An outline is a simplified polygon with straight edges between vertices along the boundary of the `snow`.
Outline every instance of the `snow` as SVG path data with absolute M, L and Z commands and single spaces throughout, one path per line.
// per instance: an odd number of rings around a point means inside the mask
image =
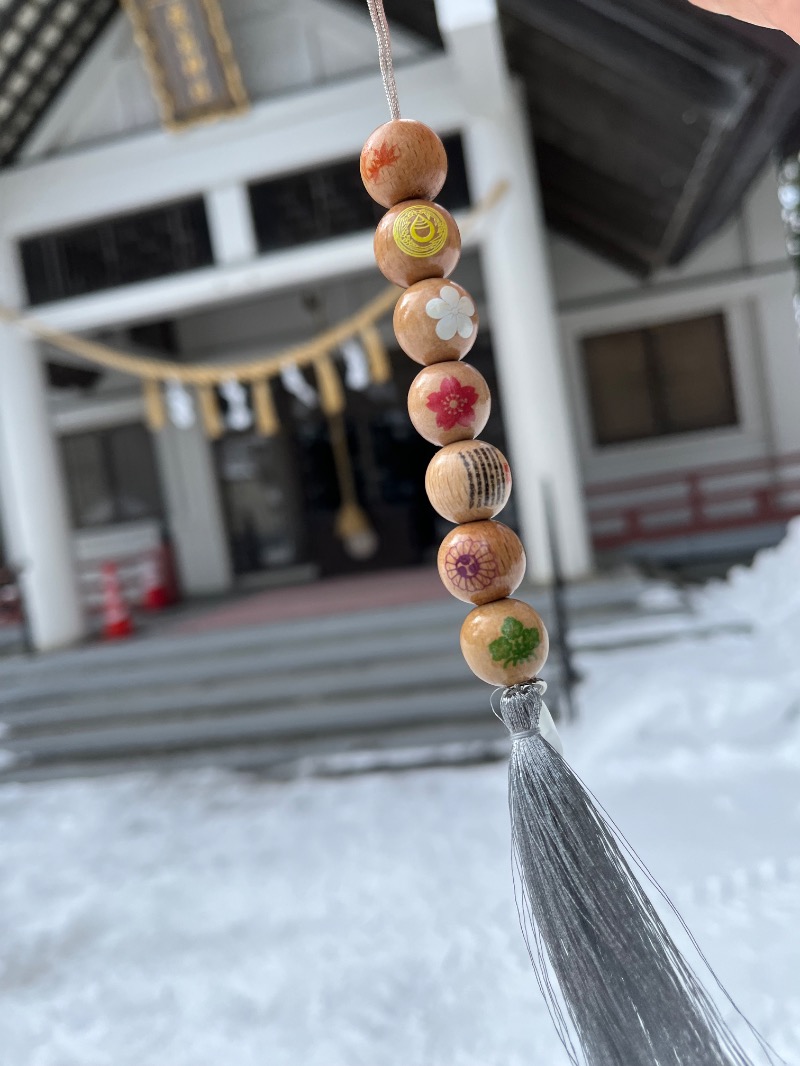
M 501 762 L 476 767 L 405 770 L 276 784 L 221 772 L 203 771 L 0 787 L 0 1066 L 523 1066 L 560 1066 L 566 1061 L 538 996 L 517 924 L 511 887 L 505 768 Z M 795 523 L 785 545 L 697 597 L 707 628 L 666 643 L 582 653 L 581 722 L 562 732 L 568 755 L 680 908 L 719 975 L 748 1016 L 790 1064 L 800 1064 L 800 526 Z
M 695 595 L 695 604 L 703 614 L 716 618 L 739 619 L 759 628 L 774 628 L 789 621 L 796 629 L 800 627 L 800 516 L 790 522 L 784 539 L 777 549 L 764 549 L 758 553 L 750 566 L 734 566 L 723 581 L 712 581 Z

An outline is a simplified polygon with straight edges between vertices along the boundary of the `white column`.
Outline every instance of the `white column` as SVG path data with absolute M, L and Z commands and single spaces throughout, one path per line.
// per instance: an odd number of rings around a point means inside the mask
M 4 554 L 4 561 L 8 564 L 14 564 L 22 556 L 19 532 L 14 521 L 14 513 L 10 505 L 13 489 L 7 465 L 3 460 L 2 427 L 0 422 L 0 527 L 2 531 Z
M 40 356 L 34 344 L 9 326 L 0 326 L 0 461 L 2 465 L 3 511 L 7 517 L 6 528 L 14 563 L 23 567 L 22 586 L 33 644 L 38 650 L 50 650 L 77 642 L 86 634 L 85 622 L 81 608 L 72 547 L 72 535 L 58 456 L 46 404 L 46 387 Z
M 168 425 L 155 436 L 156 453 L 163 486 L 181 585 L 186 595 L 211 595 L 229 590 L 233 581 L 229 547 L 222 512 L 219 488 L 215 474 L 210 443 L 197 423 L 191 429 L 181 429 Z
M 213 188 L 207 193 L 205 198 L 212 248 L 215 262 L 220 265 L 235 264 L 253 259 L 259 254 L 247 189 L 242 183 Z
M 537 175 L 534 167 L 525 107 L 507 73 L 494 0 L 436 0 L 437 13 L 448 51 L 460 76 L 463 95 L 472 115 L 464 131 L 466 157 L 473 199 L 481 199 L 501 180 L 509 183 L 508 193 L 481 226 L 482 265 L 489 308 L 494 353 L 512 463 L 516 503 L 529 562 L 528 574 L 534 581 L 547 581 L 552 575 L 543 493 L 550 492 L 563 575 L 573 579 L 587 575 L 593 565 L 560 341 Z

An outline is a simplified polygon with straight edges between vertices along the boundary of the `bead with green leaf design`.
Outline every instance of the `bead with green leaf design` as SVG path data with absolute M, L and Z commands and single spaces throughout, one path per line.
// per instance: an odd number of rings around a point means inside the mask
M 540 635 L 538 629 L 534 627 L 527 628 L 519 621 L 512 617 L 508 617 L 504 620 L 501 630 L 501 636 L 490 643 L 489 648 L 493 661 L 502 663 L 505 668 L 511 665 L 516 666 L 531 658 L 540 642 Z
M 476 607 L 467 617 L 461 629 L 461 649 L 470 668 L 478 677 L 492 685 L 507 686 L 535 678 L 545 663 L 549 648 L 548 636 L 543 621 L 535 610 L 523 601 L 507 598 Z

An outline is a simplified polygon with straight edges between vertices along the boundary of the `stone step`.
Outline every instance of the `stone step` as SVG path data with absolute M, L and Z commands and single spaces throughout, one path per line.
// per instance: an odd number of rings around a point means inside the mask
M 0 777 L 18 780 L 166 766 L 233 766 L 281 776 L 315 758 L 327 765 L 369 765 L 378 752 L 389 763 L 407 749 L 413 761 L 444 758 L 445 749 L 467 759 L 507 744 L 505 731 L 493 718 L 489 704 L 490 689 L 472 677 L 458 652 L 458 630 L 468 607 L 448 599 L 423 604 L 203 633 L 156 633 L 119 644 L 101 645 L 25 660 L 5 661 L 0 669 L 0 720 L 5 731 L 0 743 L 8 762 Z M 683 614 L 675 605 L 637 611 L 644 625 L 631 620 L 630 604 L 643 585 L 635 581 L 622 595 L 619 584 L 572 595 L 571 642 L 580 648 L 585 630 L 586 644 L 653 636 L 663 629 L 680 631 Z M 559 660 L 556 646 L 544 674 L 551 685 L 548 703 L 558 705 Z M 521 593 L 537 602 L 546 618 L 550 612 L 546 593 Z
M 125 719 L 93 728 L 16 737 L 12 734 L 2 738 L 5 751 L 17 760 L 18 766 L 114 758 L 127 758 L 169 752 L 197 750 L 268 742 L 285 745 L 322 737 L 337 742 L 340 751 L 343 739 L 352 738 L 355 746 L 363 747 L 370 735 L 437 724 L 466 722 L 490 716 L 489 690 L 473 679 L 433 693 L 428 687 L 397 692 L 365 693 L 357 697 L 322 699 L 299 706 L 283 706 L 265 709 L 262 704 L 198 718 L 195 714 L 142 723 L 128 723 Z
M 301 739 L 261 740 L 242 744 L 217 742 L 213 746 L 187 750 L 175 749 L 108 756 L 97 758 L 80 754 L 36 762 L 19 761 L 0 770 L 0 781 L 22 782 L 52 779 L 97 776 L 146 771 L 178 771 L 212 767 L 251 772 L 272 779 L 285 779 L 308 774 L 336 775 L 368 771 L 472 763 L 507 757 L 509 747 L 508 734 L 487 709 L 485 717 L 466 720 L 439 721 L 434 719 L 416 725 L 362 730 L 355 734 L 308 736 Z
M 310 634 L 303 629 L 275 640 L 271 631 L 240 632 L 238 645 L 231 648 L 200 649 L 180 648 L 189 654 L 133 661 L 128 657 L 104 663 L 102 669 L 80 668 L 82 652 L 75 652 L 76 670 L 32 670 L 9 680 L 4 675 L 0 696 L 0 721 L 11 711 L 55 702 L 60 706 L 98 694 L 112 693 L 115 699 L 124 690 L 140 691 L 143 686 L 173 688 L 264 676 L 275 670 L 295 669 L 304 673 L 330 669 L 347 662 L 357 666 L 379 659 L 386 662 L 436 651 L 444 657 L 457 653 L 457 619 L 432 619 L 427 626 L 398 614 L 389 627 L 384 619 L 369 615 L 370 625 L 361 625 L 356 633 L 344 626 L 329 634 Z M 590 622 L 572 627 L 568 638 L 574 651 L 652 642 L 706 632 L 707 624 L 684 613 L 666 612 L 659 615 L 646 614 L 598 623 Z
M 3 687 L 34 677 L 70 678 L 91 673 L 116 673 L 121 667 L 150 669 L 157 664 L 191 663 L 212 654 L 221 656 L 227 652 L 254 653 L 305 643 L 320 645 L 330 642 L 357 638 L 366 634 L 447 630 L 452 638 L 467 612 L 466 606 L 449 600 L 388 610 L 359 612 L 340 616 L 298 620 L 285 623 L 193 634 L 154 633 L 120 642 L 93 645 L 40 656 L 7 661 L 2 666 Z
M 458 654 L 458 633 L 446 628 L 386 631 L 374 627 L 358 636 L 339 634 L 317 644 L 303 640 L 277 646 L 270 644 L 223 653 L 199 655 L 193 658 L 167 661 L 159 660 L 151 664 L 122 663 L 108 671 L 71 674 L 34 674 L 0 691 L 0 720 L 6 720 L 9 714 L 52 703 L 62 706 L 106 693 L 114 699 L 157 688 L 173 690 L 202 685 L 222 685 L 246 678 L 271 678 L 273 672 L 280 674 L 292 671 L 299 675 L 316 675 L 348 669 L 355 670 L 374 662 L 413 661 L 415 657 L 437 655 L 447 658 Z
M 342 615 L 295 619 L 283 623 L 186 633 L 157 629 L 123 642 L 100 643 L 45 655 L 5 659 L 0 667 L 3 688 L 27 677 L 62 677 L 114 671 L 123 665 L 152 667 L 157 663 L 192 661 L 210 654 L 264 650 L 265 646 L 277 647 L 305 640 L 323 642 L 341 637 L 379 630 L 385 632 L 441 627 L 451 633 L 456 632 L 467 612 L 467 606 L 449 598 L 377 610 L 356 611 Z M 642 595 L 652 590 L 651 584 L 635 574 L 606 576 L 566 588 L 565 597 L 572 625 L 578 629 L 582 620 L 598 622 L 617 613 L 630 617 Z M 516 594 L 533 603 L 546 622 L 551 615 L 550 590 L 527 586 Z M 642 612 L 650 615 L 679 610 L 679 598 L 676 592 L 662 607 L 646 607 Z
M 123 718 L 129 725 L 170 717 L 198 719 L 213 714 L 223 715 L 241 707 L 306 706 L 309 702 L 419 689 L 425 685 L 433 694 L 450 685 L 476 684 L 461 656 L 450 654 L 444 657 L 435 652 L 421 650 L 412 660 L 405 658 L 399 661 L 371 660 L 357 667 L 351 662 L 335 664 L 327 670 L 299 671 L 280 666 L 267 675 L 210 684 L 152 687 L 150 678 L 146 689 L 114 694 L 103 694 L 87 699 L 17 708 L 4 708 L 0 717 L 6 729 L 6 736 L 19 737 L 54 731 L 62 732 L 80 730 L 87 727 L 116 727 Z

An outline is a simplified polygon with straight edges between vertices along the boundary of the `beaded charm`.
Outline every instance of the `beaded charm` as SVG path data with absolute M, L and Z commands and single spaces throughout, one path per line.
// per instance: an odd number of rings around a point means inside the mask
M 408 288 L 398 301 L 394 313 L 394 329 L 397 340 L 404 352 L 417 362 L 425 365 L 463 358 L 472 348 L 477 337 L 478 317 L 474 303 L 466 290 L 451 280 L 443 281 L 437 278 L 421 280 Z
M 433 457 L 428 467 L 425 482 L 428 497 L 435 510 L 448 521 L 462 523 L 495 517 L 507 505 L 512 485 L 510 467 L 503 454 L 494 446 L 478 440 L 455 443 L 442 448 Z
M 491 400 L 487 383 L 479 372 L 467 363 L 448 363 L 426 366 L 413 381 L 408 394 L 408 407 L 410 419 L 419 434 L 432 443 L 442 446 L 475 437 L 485 426 L 490 414 Z
M 374 243 L 378 266 L 387 278 L 406 288 L 395 308 L 394 325 L 399 346 L 422 367 L 407 396 L 410 419 L 423 438 L 441 447 L 429 465 L 424 483 L 433 508 L 456 526 L 443 540 L 438 556 L 439 576 L 450 594 L 472 606 L 460 630 L 461 650 L 470 669 L 483 681 L 502 688 L 499 714 L 512 736 L 509 795 L 515 868 L 521 880 L 520 912 L 531 961 L 570 1061 L 595 1066 L 748 1066 L 748 1060 L 637 881 L 627 858 L 631 855 L 562 756 L 560 742 L 542 698 L 545 685 L 537 678 L 548 656 L 548 633 L 537 611 L 512 595 L 523 579 L 526 555 L 517 534 L 494 518 L 508 502 L 512 478 L 507 460 L 492 444 L 476 439 L 488 421 L 491 400 L 486 382 L 475 368 L 461 361 L 476 341 L 478 323 L 474 298 L 449 276 L 460 258 L 461 238 L 453 217 L 436 201 L 446 174 L 444 151 L 437 135 L 421 123 L 400 118 L 382 0 L 367 0 L 378 38 L 381 69 L 393 119 L 369 136 L 361 156 L 361 174 L 369 194 L 388 210 L 378 226 Z
M 456 266 L 460 258 L 461 240 L 459 229 L 451 214 L 441 206 L 430 201 L 416 199 L 396 204 L 384 215 L 377 228 L 374 241 L 375 257 L 380 270 L 391 281 L 402 286 L 409 286 L 416 282 L 431 278 L 446 278 Z
M 447 159 L 444 146 L 436 133 L 420 123 L 398 118 L 378 127 L 367 140 L 361 153 L 360 168 L 362 180 L 371 197 L 384 207 L 390 208 L 403 201 L 415 199 L 433 200 L 443 187 L 447 172 Z
M 525 554 L 520 540 L 511 529 L 499 522 L 475 521 L 458 526 L 444 538 L 438 554 L 438 567 L 440 576 L 446 588 L 457 598 L 475 605 L 482 605 L 511 595 L 523 579 L 525 567 Z

